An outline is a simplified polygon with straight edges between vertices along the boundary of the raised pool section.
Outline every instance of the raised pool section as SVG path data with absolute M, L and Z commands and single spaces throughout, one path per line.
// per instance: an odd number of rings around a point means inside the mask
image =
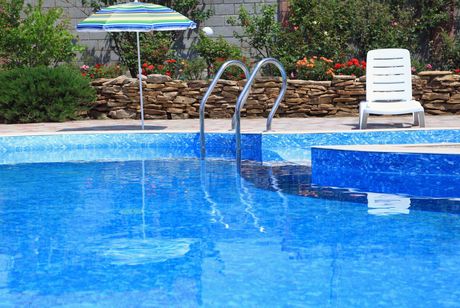
M 392 193 L 441 198 L 458 197 L 458 187 L 460 187 L 460 144 L 425 144 L 423 145 L 376 145 L 312 147 L 312 183 L 319 186 L 352 188 L 366 192 Z

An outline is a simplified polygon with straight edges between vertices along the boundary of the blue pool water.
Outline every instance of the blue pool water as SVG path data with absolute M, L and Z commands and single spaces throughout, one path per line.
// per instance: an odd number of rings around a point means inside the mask
M 118 306 L 192 307 L 199 306 L 269 307 L 330 306 L 350 307 L 373 306 L 401 307 L 459 307 L 460 294 L 460 208 L 458 199 L 422 199 L 417 196 L 365 193 L 352 190 L 311 186 L 308 166 L 264 166 L 254 163 L 243 163 L 239 175 L 232 161 L 186 159 L 185 158 L 104 162 L 76 162 L 13 164 L 0 165 L 0 305 L 44 307 L 53 306 Z

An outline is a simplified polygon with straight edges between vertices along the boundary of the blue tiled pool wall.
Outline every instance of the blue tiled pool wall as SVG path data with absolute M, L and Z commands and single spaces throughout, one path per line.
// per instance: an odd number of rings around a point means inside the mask
M 200 156 L 199 133 L 108 133 L 103 134 L 70 134 L 19 136 L 0 136 L 0 163 L 10 163 L 44 161 L 56 161 L 46 159 L 53 156 L 60 161 L 77 160 L 120 159 L 125 157 L 130 160 L 166 157 L 185 157 L 196 158 Z M 445 143 L 460 142 L 460 130 L 413 130 L 409 131 L 381 131 L 293 134 L 242 134 L 242 159 L 266 162 L 293 160 L 291 161 L 310 161 L 310 150 L 312 146 L 319 145 L 385 144 L 436 143 Z M 216 158 L 235 158 L 235 137 L 233 133 L 206 133 L 206 139 L 207 157 Z
M 0 136 L 0 164 L 28 162 L 88 161 L 101 160 L 133 160 L 180 157 L 185 158 L 196 158 L 200 157 L 199 133 L 115 133 L 111 134 L 70 134 L 19 136 Z M 234 134 L 223 133 L 219 134 L 206 134 L 207 158 L 218 158 L 235 159 L 235 141 Z M 261 161 L 261 134 L 243 134 L 242 139 L 243 146 L 242 153 L 243 159 Z
M 394 193 L 410 195 L 436 197 L 440 198 L 459 197 L 460 179 L 460 155 L 438 154 L 400 153 L 353 151 L 318 148 L 312 148 L 312 185 L 331 187 L 342 187 L 353 188 L 359 191 L 368 191 L 382 193 Z
M 312 146 L 341 145 L 357 145 L 361 144 L 365 145 L 374 144 L 409 144 L 432 143 L 460 143 L 460 130 L 448 129 L 442 130 L 418 130 L 396 131 L 375 131 L 353 132 L 320 133 L 308 134 L 264 134 L 262 141 L 262 161 L 282 161 L 287 159 L 298 160 L 310 160 L 310 150 Z

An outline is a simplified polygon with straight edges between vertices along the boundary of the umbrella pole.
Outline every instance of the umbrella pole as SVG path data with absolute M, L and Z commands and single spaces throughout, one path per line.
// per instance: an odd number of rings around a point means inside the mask
M 137 44 L 138 65 L 138 73 L 139 83 L 140 103 L 141 121 L 141 125 L 143 131 L 144 129 L 144 116 L 143 97 L 142 77 L 141 59 L 140 54 L 140 44 L 139 33 L 137 30 L 136 34 Z

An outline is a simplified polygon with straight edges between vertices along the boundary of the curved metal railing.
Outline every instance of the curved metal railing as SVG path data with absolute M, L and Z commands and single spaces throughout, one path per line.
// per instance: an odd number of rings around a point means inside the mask
M 200 121 L 200 141 L 201 155 L 201 159 L 205 159 L 204 158 L 206 154 L 205 141 L 205 128 L 204 124 L 205 116 L 205 106 L 208 99 L 219 80 L 221 76 L 227 68 L 231 66 L 235 66 L 240 67 L 243 71 L 247 80 L 249 77 L 249 70 L 244 63 L 238 60 L 231 60 L 226 62 L 221 66 L 202 99 L 200 103 L 199 111 Z
M 234 125 L 236 137 L 236 157 L 238 162 L 241 158 L 241 128 L 240 124 L 241 116 L 241 111 L 246 101 L 253 83 L 254 83 L 257 74 L 264 65 L 271 64 L 275 65 L 281 73 L 282 81 L 282 86 L 279 94 L 274 104 L 267 120 L 266 127 L 266 131 L 271 130 L 271 126 L 272 120 L 281 102 L 284 98 L 287 88 L 287 76 L 283 66 L 279 61 L 273 58 L 265 58 L 257 63 L 238 98 L 235 109 L 234 121 Z

